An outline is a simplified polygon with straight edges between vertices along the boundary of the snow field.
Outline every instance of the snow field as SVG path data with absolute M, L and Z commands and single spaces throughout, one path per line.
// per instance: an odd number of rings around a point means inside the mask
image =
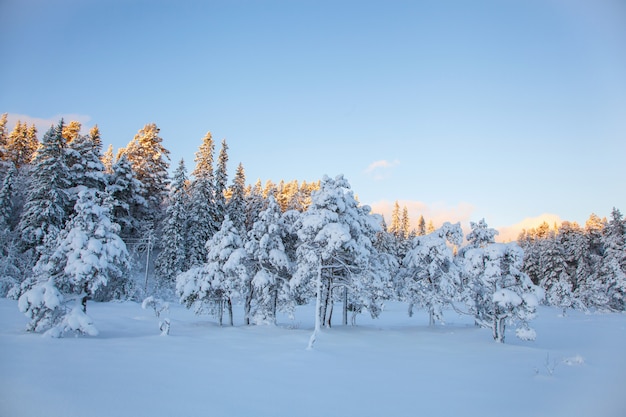
M 390 303 L 377 321 L 360 314 L 356 327 L 336 326 L 321 333 L 313 350 L 305 350 L 313 327 L 313 305 L 298 308 L 293 321 L 281 315 L 278 326 L 243 326 L 242 307 L 236 306 L 235 327 L 218 328 L 213 317 L 196 315 L 177 304 L 170 304 L 171 335 L 161 337 L 157 319 L 151 310 L 144 310 L 139 303 L 89 303 L 88 312 L 99 332 L 99 336 L 54 339 L 24 332 L 28 319 L 18 311 L 16 301 L 0 299 L 0 416 L 92 417 L 101 416 L 316 416 L 575 416 L 617 417 L 626 415 L 626 400 L 622 393 L 626 383 L 626 314 L 570 314 L 559 318 L 560 310 L 542 307 L 533 323 L 539 337 L 532 343 L 516 339 L 511 328 L 504 344 L 494 343 L 489 330 L 474 327 L 472 318 L 445 311 L 446 326 L 427 327 L 428 313 L 420 310 L 408 318 L 405 303 Z

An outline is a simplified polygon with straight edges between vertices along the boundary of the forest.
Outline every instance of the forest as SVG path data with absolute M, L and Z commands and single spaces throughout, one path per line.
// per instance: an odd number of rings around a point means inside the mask
M 97 327 L 88 314 L 90 301 L 135 300 L 158 309 L 159 304 L 175 300 L 199 314 L 211 314 L 221 326 L 233 325 L 233 309 L 242 308 L 245 324 L 276 323 L 277 313 L 292 313 L 297 306 L 315 302 L 315 330 L 308 344 L 312 347 L 320 330 L 337 322 L 355 324 L 359 314 L 366 312 L 374 318 L 384 313 L 385 301 L 405 302 L 409 316 L 417 308 L 427 312 L 430 324 L 443 323 L 446 309 L 471 316 L 477 325 L 489 329 L 495 341 L 504 342 L 506 325 L 516 326 L 515 335 L 527 341 L 537 337 L 531 323 L 540 304 L 557 307 L 566 315 L 568 310 L 625 311 L 626 286 L 626 225 L 620 210 L 614 207 L 608 220 L 591 214 L 584 227 L 570 221 L 523 231 L 516 242 L 496 243 L 497 232 L 484 221 L 472 222 L 466 235 L 459 224 L 434 225 L 420 217 L 417 229 L 411 229 L 407 211 L 396 204 L 390 223 L 357 200 L 348 180 L 340 175 L 309 182 L 287 181 L 246 184 L 244 167 L 240 163 L 232 180 L 227 177 L 228 145 L 222 140 L 218 153 L 210 132 L 201 139 L 190 174 L 183 159 L 170 172 L 170 159 L 156 124 L 146 124 L 122 150 L 104 149 L 97 125 L 83 135 L 81 123 L 60 121 L 39 139 L 35 127 L 19 123 L 9 132 L 6 113 L 0 120 L 0 296 L 18 300 L 18 308 L 30 319 L 27 330 L 57 337 L 73 333 L 97 334 Z M 166 333 L 170 324 L 162 322 L 162 331 Z

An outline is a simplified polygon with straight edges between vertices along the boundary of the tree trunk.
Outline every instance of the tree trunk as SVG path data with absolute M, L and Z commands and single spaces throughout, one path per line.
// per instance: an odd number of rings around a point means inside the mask
M 278 286 L 276 285 L 275 284 L 272 290 L 272 302 L 271 306 L 272 322 L 275 326 L 277 323 L 277 314 L 278 294 Z
M 321 330 L 321 326 L 322 300 L 322 289 L 321 264 L 318 268 L 317 285 L 316 304 L 315 313 L 315 326 L 314 331 L 311 336 L 309 342 L 307 349 L 312 350 L 318 334 Z
M 347 327 L 348 321 L 348 290 L 347 286 L 344 286 L 343 301 L 343 325 Z
M 251 306 L 253 295 L 253 286 L 251 285 L 250 284 L 248 293 L 245 300 L 244 311 L 244 321 L 245 325 L 250 325 L 250 320 Z
M 220 299 L 218 303 L 218 318 L 219 326 L 222 327 L 223 325 L 223 316 L 224 304 L 223 306 L 224 300 L 222 299 Z
M 234 326 L 233 316 L 233 312 L 232 301 L 230 297 L 227 299 L 227 303 L 229 318 L 229 322 L 230 326 Z
M 87 301 L 89 296 L 89 292 L 88 283 L 86 283 L 84 284 L 83 293 L 83 297 L 81 298 L 82 310 L 85 314 L 87 311 Z

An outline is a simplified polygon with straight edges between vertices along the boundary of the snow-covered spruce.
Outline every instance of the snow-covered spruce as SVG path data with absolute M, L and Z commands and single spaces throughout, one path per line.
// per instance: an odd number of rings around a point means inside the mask
M 536 336 L 528 324 L 534 318 L 539 301 L 543 298 L 543 290 L 532 283 L 529 277 L 521 270 L 523 263 L 523 250 L 515 243 L 494 243 L 493 238 L 498 232 L 487 227 L 483 220 L 478 224 L 471 222 L 472 231 L 467 237 L 469 244 L 462 252 L 465 270 L 464 295 L 468 308 L 475 318 L 477 324 L 483 327 L 491 328 L 494 340 L 498 342 L 504 342 L 506 324 L 519 324 L 516 335 L 522 339 L 533 340 Z

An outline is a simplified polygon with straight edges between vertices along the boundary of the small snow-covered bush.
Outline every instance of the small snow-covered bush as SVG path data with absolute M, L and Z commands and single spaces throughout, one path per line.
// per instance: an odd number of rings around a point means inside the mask
M 56 325 L 61 321 L 65 311 L 63 304 L 63 296 L 54 285 L 52 279 L 35 286 L 21 295 L 18 300 L 18 309 L 23 313 L 31 320 L 27 327 L 27 331 L 39 332 L 48 330 Z
M 82 310 L 81 306 L 77 306 L 68 312 L 66 305 L 66 301 L 63 296 L 56 287 L 52 279 L 41 283 L 26 291 L 19 297 L 18 304 L 19 310 L 27 316 L 31 321 L 27 327 L 27 331 L 38 332 L 44 332 L 44 336 L 57 337 L 61 337 L 65 334 L 71 332 L 93 336 L 98 335 L 98 331 L 94 326 L 92 320 Z
M 92 336 L 96 336 L 100 333 L 95 327 L 91 318 L 83 312 L 81 306 L 75 306 L 69 313 L 65 315 L 60 323 L 45 332 L 44 336 L 59 338 L 63 336 L 67 333 L 86 334 Z
M 156 317 L 160 318 L 161 314 L 169 311 L 169 303 L 163 301 L 163 300 L 150 296 L 143 300 L 142 305 L 142 309 L 153 309 Z M 170 318 L 165 318 L 159 321 L 159 329 L 162 335 L 168 335 L 170 328 Z

